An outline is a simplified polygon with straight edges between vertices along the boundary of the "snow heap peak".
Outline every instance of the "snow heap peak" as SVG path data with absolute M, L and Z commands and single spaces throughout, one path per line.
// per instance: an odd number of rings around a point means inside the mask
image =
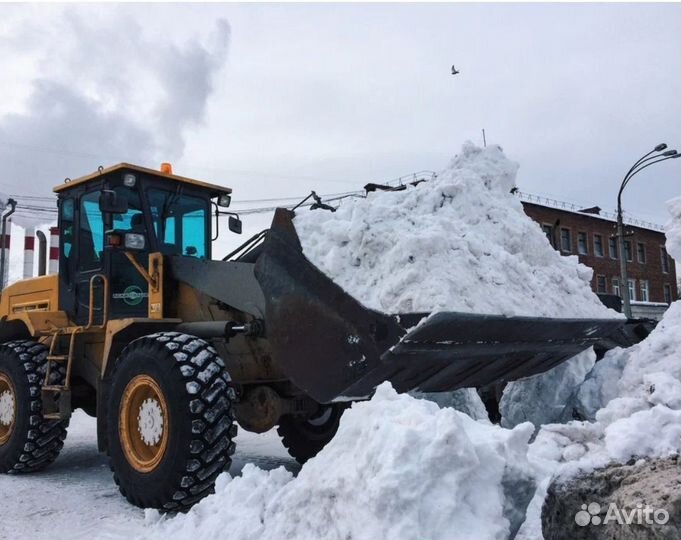
M 436 178 L 401 191 L 369 193 L 366 199 L 352 199 L 343 203 L 336 213 L 321 211 L 298 211 L 294 221 L 306 256 L 338 284 L 368 307 L 390 313 L 448 311 L 513 315 L 567 317 L 610 317 L 618 315 L 603 306 L 590 288 L 591 269 L 578 263 L 577 257 L 563 257 L 553 249 L 539 226 L 525 214 L 520 199 L 512 194 L 518 166 L 507 158 L 499 146 L 480 148 L 469 143 Z

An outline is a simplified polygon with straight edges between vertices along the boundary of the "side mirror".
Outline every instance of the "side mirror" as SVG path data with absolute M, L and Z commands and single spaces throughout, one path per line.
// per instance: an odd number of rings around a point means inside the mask
M 239 218 L 234 216 L 230 216 L 228 222 L 228 226 L 230 231 L 237 234 L 242 234 L 242 222 Z
M 119 199 L 115 191 L 109 190 L 103 190 L 99 199 L 99 208 L 102 213 L 123 214 L 128 211 L 128 199 Z
M 229 207 L 231 203 L 231 195 L 229 194 L 223 194 L 219 196 L 217 204 L 221 207 Z

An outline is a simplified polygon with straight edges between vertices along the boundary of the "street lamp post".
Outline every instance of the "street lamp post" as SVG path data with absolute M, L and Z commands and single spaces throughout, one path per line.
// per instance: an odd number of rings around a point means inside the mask
M 631 300 L 629 292 L 625 249 L 623 216 L 621 200 L 622 198 L 622 192 L 632 177 L 642 170 L 650 166 L 665 160 L 677 158 L 681 156 L 676 150 L 670 150 L 660 153 L 668 147 L 663 143 L 656 146 L 654 149 L 643 156 L 629 169 L 622 182 L 618 193 L 617 202 L 617 248 L 619 253 L 620 265 L 620 291 L 622 298 L 624 312 L 627 318 L 632 318 L 631 305 Z

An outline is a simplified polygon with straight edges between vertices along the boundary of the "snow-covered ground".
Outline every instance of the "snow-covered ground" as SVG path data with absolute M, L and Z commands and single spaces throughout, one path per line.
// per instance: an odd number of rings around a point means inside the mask
M 144 530 L 144 511 L 129 504 L 119 493 L 113 481 L 106 456 L 97 452 L 96 433 L 96 420 L 77 410 L 72 418 L 64 448 L 56 462 L 42 472 L 25 475 L 0 475 L 0 499 L 2 507 L 0 511 L 0 540 L 51 540 L 72 539 L 103 540 L 111 538 L 130 539 L 138 537 Z M 237 449 L 230 472 L 237 475 L 250 463 L 263 470 L 269 470 L 282 466 L 295 473 L 301 467 L 287 454 L 275 430 L 258 436 L 242 430 L 237 438 Z

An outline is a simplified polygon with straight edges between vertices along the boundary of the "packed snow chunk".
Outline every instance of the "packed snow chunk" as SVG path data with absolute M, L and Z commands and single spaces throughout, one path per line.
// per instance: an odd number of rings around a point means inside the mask
M 185 514 L 167 519 L 149 517 L 146 539 L 186 538 L 248 540 L 314 539 L 391 540 L 470 540 L 505 539 L 521 525 L 534 490 L 533 471 L 527 460 L 527 443 L 533 429 L 527 424 L 508 430 L 480 422 L 449 408 L 441 409 L 432 402 L 397 394 L 387 383 L 378 388 L 372 401 L 354 404 L 343 417 L 336 437 L 320 454 L 308 462 L 296 478 L 282 469 L 265 472 L 253 466 L 244 467 L 243 476 L 232 479 L 225 473 L 220 477 L 215 492 Z
M 604 307 L 590 287 L 591 269 L 578 263 L 577 257 L 563 257 L 553 249 L 539 226 L 524 213 L 520 199 L 512 194 L 518 165 L 506 158 L 499 146 L 480 148 L 468 143 L 437 178 L 400 191 L 369 193 L 366 199 L 348 199 L 335 213 L 323 211 L 298 211 L 294 220 L 305 256 L 345 290 L 368 307 L 389 313 L 451 311 L 512 315 L 565 317 L 611 317 L 619 315 Z
M 667 203 L 668 209 L 672 217 L 671 221 L 667 224 L 665 233 L 667 238 L 666 243 L 666 248 L 668 252 L 676 261 L 681 262 L 681 196 L 670 200 Z
M 560 421 L 564 419 L 566 414 L 565 409 L 570 397 L 583 382 L 595 363 L 596 355 L 591 348 L 566 361 L 545 373 L 507 384 L 500 402 L 500 409 L 503 427 L 512 427 L 526 421 L 532 422 L 536 426 Z
M 480 420 L 489 421 L 489 416 L 484 404 L 475 388 L 461 388 L 451 392 L 426 392 L 414 391 L 410 392 L 410 396 L 421 399 L 427 399 L 434 402 L 442 408 L 452 408 L 465 414 L 476 420 Z

